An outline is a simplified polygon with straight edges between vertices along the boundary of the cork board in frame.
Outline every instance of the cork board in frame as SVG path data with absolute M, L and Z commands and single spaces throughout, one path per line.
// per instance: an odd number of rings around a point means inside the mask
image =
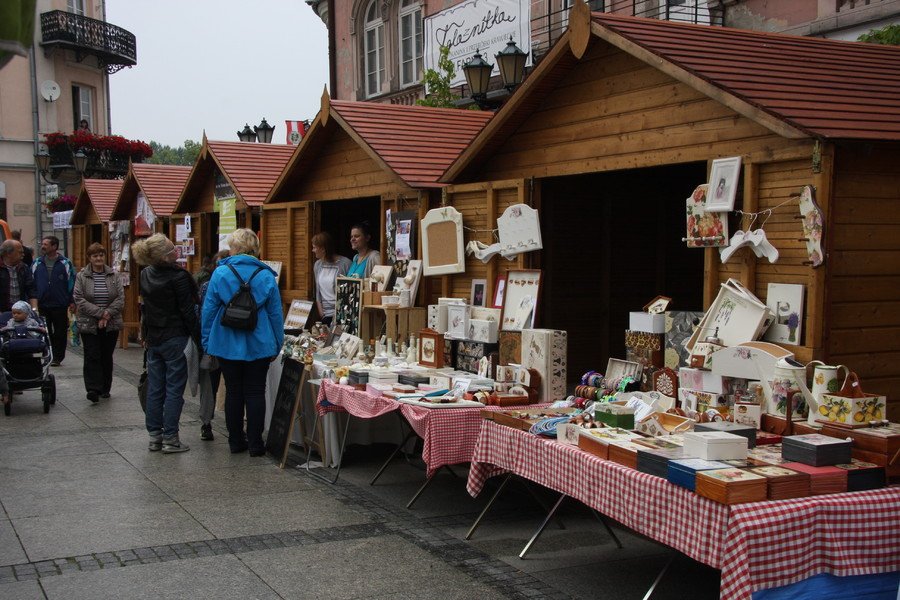
M 427 276 L 445 275 L 465 272 L 462 214 L 452 207 L 443 207 L 430 210 L 422 220 L 421 229 L 423 252 L 423 274 Z

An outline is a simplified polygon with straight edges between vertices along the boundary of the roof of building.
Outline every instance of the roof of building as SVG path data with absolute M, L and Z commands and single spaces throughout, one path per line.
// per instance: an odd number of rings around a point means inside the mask
M 191 167 L 187 166 L 163 165 L 143 163 L 134 163 L 132 167 L 132 172 L 140 187 L 157 216 L 166 216 L 171 215 L 191 171 Z
M 592 13 L 592 22 L 602 29 L 644 48 L 654 55 L 687 71 L 765 111 L 813 137 L 848 139 L 900 140 L 900 47 L 670 22 L 661 20 L 620 16 L 606 13 Z
M 84 201 L 90 203 L 101 222 L 108 222 L 111 218 L 112 213 L 124 181 L 117 179 L 92 179 L 88 178 L 83 180 L 82 190 L 79 194 L 75 209 L 74 217 L 81 214 L 81 207 L 77 206 L 83 201 L 82 197 L 86 197 Z
M 258 206 L 262 204 L 296 148 L 292 145 L 239 142 L 207 141 L 209 152 L 219 164 L 226 177 L 230 180 L 236 191 L 248 206 Z
M 330 104 L 332 112 L 367 144 L 388 167 L 408 185 L 414 188 L 439 187 L 438 180 L 493 116 L 492 112 L 455 109 L 332 100 Z

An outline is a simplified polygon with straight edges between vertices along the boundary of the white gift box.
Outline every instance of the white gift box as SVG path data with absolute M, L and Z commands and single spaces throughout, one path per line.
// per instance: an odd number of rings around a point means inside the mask
M 629 330 L 659 334 L 665 333 L 665 314 L 652 314 L 644 312 L 629 312 Z
M 696 457 L 707 460 L 721 460 L 746 459 L 748 452 L 748 439 L 742 436 L 720 431 L 711 431 L 709 432 L 688 432 L 683 434 L 684 444 L 684 456 Z
M 498 329 L 499 322 L 496 320 L 485 320 L 470 318 L 467 339 L 474 341 L 489 343 L 497 343 L 499 334 Z
M 447 322 L 448 316 L 447 305 L 443 304 L 437 305 L 428 305 L 428 328 L 438 332 L 438 333 L 445 334 L 447 330 Z
M 567 351 L 567 332 L 562 330 L 540 329 L 522 329 L 522 366 L 526 368 L 534 368 L 541 376 L 541 401 L 548 402 L 564 399 L 566 395 Z
M 692 390 L 709 392 L 713 394 L 724 394 L 722 376 L 708 370 L 688 367 L 681 367 L 678 369 L 679 387 Z

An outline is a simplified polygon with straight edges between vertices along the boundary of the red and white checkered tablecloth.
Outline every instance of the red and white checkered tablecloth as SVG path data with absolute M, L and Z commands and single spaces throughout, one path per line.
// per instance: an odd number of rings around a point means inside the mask
M 837 575 L 870 574 L 900 570 L 900 488 L 780 501 L 771 501 L 729 506 L 716 503 L 657 477 L 598 458 L 575 447 L 490 422 L 484 423 L 474 450 L 468 484 L 469 494 L 477 495 L 489 477 L 508 471 L 577 499 L 628 527 L 722 571 L 720 596 L 724 599 L 749 600 L 753 590 L 784 586 L 825 571 Z
M 432 408 L 404 404 L 383 396 L 378 396 L 346 386 L 342 386 L 326 380 L 320 388 L 317 405 L 320 416 L 326 412 L 345 411 L 360 418 L 373 418 L 399 408 L 415 432 L 424 440 L 422 458 L 426 465 L 426 477 L 430 478 L 436 470 L 446 465 L 469 463 L 483 421 L 481 410 L 512 410 L 530 408 L 544 408 L 546 404 L 529 406 L 495 407 Z M 326 399 L 334 406 L 322 406 L 321 402 Z

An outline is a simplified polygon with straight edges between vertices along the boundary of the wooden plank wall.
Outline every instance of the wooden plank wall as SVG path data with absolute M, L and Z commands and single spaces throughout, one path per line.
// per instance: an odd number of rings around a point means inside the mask
M 72 256 L 70 257 L 77 270 L 83 268 L 86 263 L 85 255 L 88 244 L 90 225 L 73 225 L 71 229 L 72 235 Z
M 824 234 L 831 245 L 826 263 L 828 277 L 827 306 L 830 328 L 825 343 L 828 364 L 845 364 L 860 375 L 864 391 L 888 395 L 890 417 L 894 421 L 900 420 L 900 171 L 900 146 L 843 146 L 836 150 L 832 215 Z
M 769 152 L 794 146 L 797 142 L 785 139 L 639 60 L 597 40 L 579 63 L 515 132 L 497 150 L 474 177 L 480 180 L 496 180 L 523 177 L 545 177 L 692 162 L 721 156 L 746 155 L 761 151 Z
M 292 299 L 311 299 L 313 292 L 311 283 L 312 279 L 312 267 L 310 245 L 313 204 L 305 202 L 295 202 L 264 205 L 261 218 L 262 240 L 261 259 L 282 261 L 282 271 L 279 285 L 285 310 Z

